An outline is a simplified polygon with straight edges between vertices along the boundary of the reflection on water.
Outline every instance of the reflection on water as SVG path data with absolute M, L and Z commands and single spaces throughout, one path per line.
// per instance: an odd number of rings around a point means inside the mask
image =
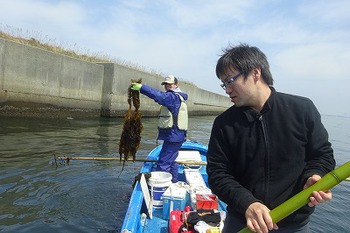
M 128 164 L 118 179 L 123 164 L 117 161 L 71 161 L 70 165 L 52 166 L 48 163 L 53 160 L 53 155 L 117 157 L 119 139 L 122 129 L 123 119 L 65 119 L 61 120 L 49 119 L 48 120 L 0 118 L 0 232 L 118 232 L 123 220 L 130 196 L 133 179 L 137 175 L 142 164 L 137 162 Z M 332 232 L 337 229 L 341 232 L 346 232 L 350 227 L 348 219 L 343 213 L 348 213 L 350 182 L 337 186 L 334 190 L 334 200 L 318 208 L 312 220 L 312 228 L 314 232 Z M 350 119 L 327 116 L 322 118 L 329 132 L 331 141 L 335 149 L 337 162 L 341 164 L 349 159 Z M 212 122 L 215 117 L 190 117 L 188 138 L 192 140 L 207 144 L 209 139 Z M 145 158 L 147 154 L 156 144 L 156 118 L 145 118 L 141 120 L 144 126 L 140 148 L 137 154 L 137 158 Z

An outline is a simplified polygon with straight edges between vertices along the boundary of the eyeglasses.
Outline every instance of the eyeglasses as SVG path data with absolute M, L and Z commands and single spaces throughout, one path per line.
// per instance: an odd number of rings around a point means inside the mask
M 238 74 L 232 77 L 228 80 L 227 81 L 223 81 L 222 85 L 221 83 L 220 85 L 225 91 L 227 87 L 228 86 L 236 80 L 241 74 L 242 73 L 238 73 Z

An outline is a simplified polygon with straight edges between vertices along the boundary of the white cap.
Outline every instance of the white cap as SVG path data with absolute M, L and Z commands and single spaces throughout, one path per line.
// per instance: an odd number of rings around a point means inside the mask
M 172 75 L 168 75 L 165 79 L 161 84 L 161 85 L 170 84 L 175 84 L 173 83 L 177 84 L 178 81 L 176 77 Z

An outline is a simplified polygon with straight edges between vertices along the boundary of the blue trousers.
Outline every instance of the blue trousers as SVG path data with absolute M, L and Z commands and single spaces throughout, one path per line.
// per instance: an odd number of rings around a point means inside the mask
M 183 142 L 172 142 L 164 141 L 162 147 L 157 164 L 157 166 L 156 170 L 159 171 L 163 171 L 168 172 L 172 174 L 172 182 L 175 182 L 174 183 L 178 181 L 178 165 L 175 161 L 178 155 L 178 153 L 180 149 Z

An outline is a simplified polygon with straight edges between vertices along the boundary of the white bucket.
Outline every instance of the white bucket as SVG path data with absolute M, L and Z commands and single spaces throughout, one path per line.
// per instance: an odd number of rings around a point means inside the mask
M 150 191 L 153 202 L 153 208 L 162 208 L 163 206 L 162 196 L 163 194 L 166 190 L 172 183 L 172 175 L 167 172 L 158 171 L 154 172 L 151 172 L 151 176 L 148 180 L 149 189 Z

